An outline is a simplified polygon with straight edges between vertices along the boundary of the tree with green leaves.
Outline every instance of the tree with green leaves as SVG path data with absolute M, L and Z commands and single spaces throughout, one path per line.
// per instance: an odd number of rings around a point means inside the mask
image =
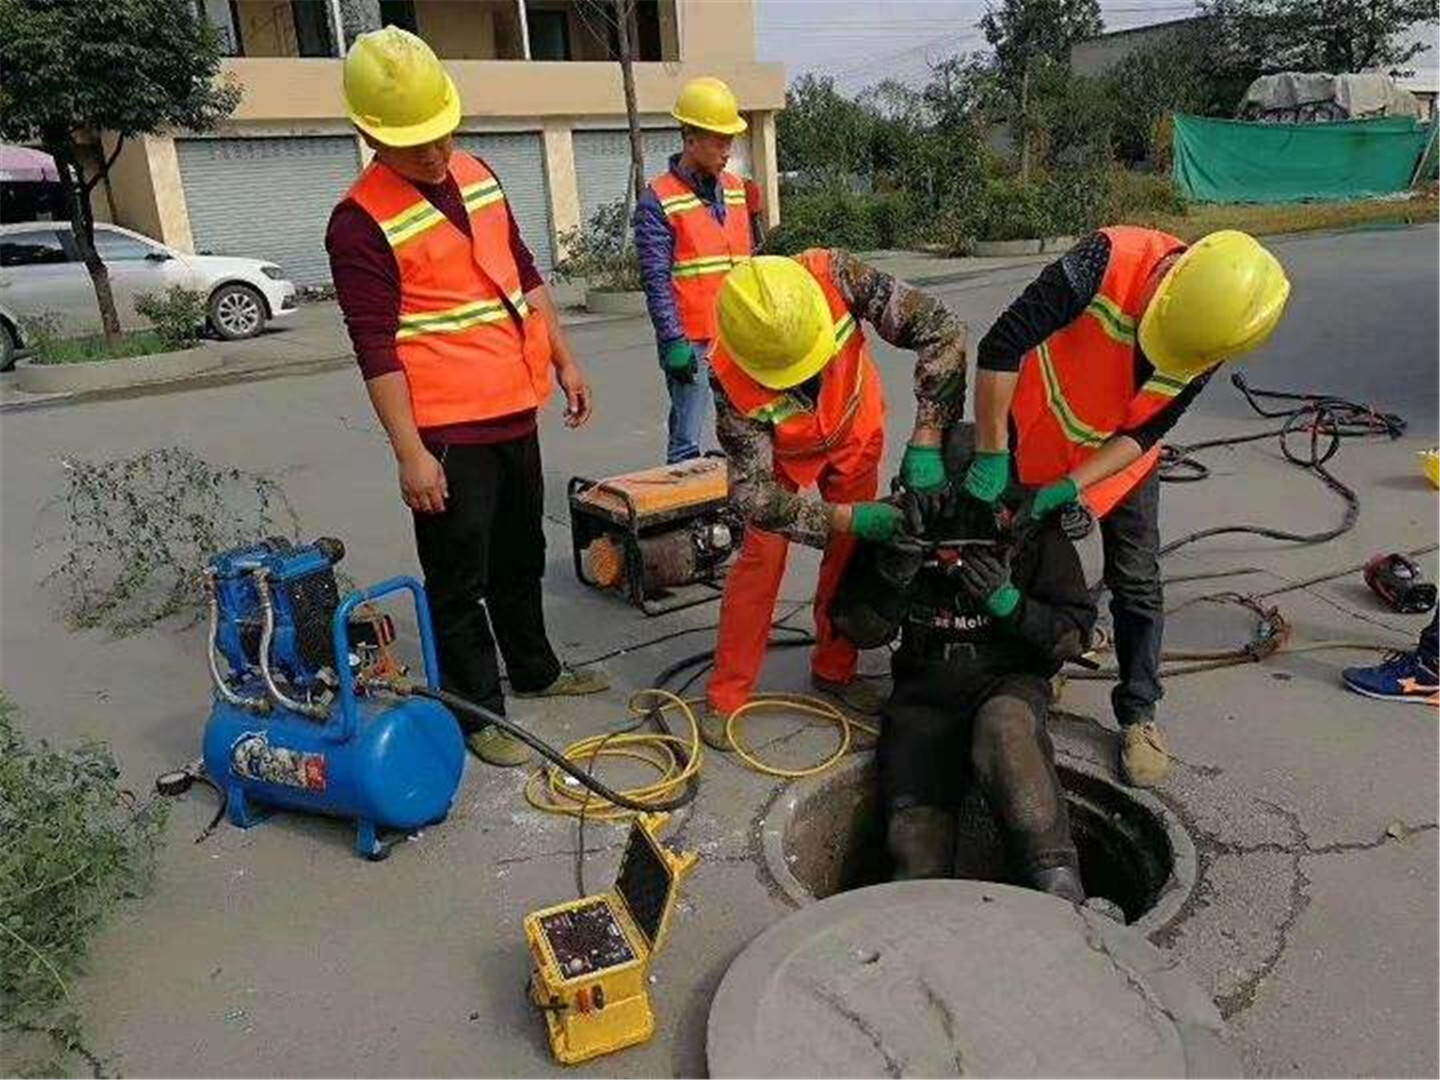
M 978 24 L 995 55 L 995 72 L 1010 90 L 1017 92 L 1032 63 L 1041 58 L 1067 66 L 1070 47 L 1076 41 L 1099 34 L 1103 29 L 1103 21 L 1098 0 L 1002 0 L 997 6 L 988 7 Z
M 1408 39 L 1405 33 L 1416 25 L 1433 25 L 1440 21 L 1440 0 L 1201 0 L 1201 9 L 1212 26 L 1215 39 L 1211 59 L 1219 69 L 1237 74 L 1243 81 L 1266 74 L 1288 71 L 1320 71 L 1336 74 L 1373 70 L 1397 71 L 1427 47 L 1421 42 Z
M 1048 109 L 1036 100 L 1042 89 L 1064 88 L 1068 79 L 1070 46 L 1076 41 L 1099 34 L 1104 28 L 1098 0 L 1001 0 L 997 6 L 988 8 L 978 24 L 995 55 L 991 69 L 999 96 L 1021 143 L 1021 177 L 1028 180 L 1038 144 L 1045 140 L 1044 115 Z
M 833 181 L 855 175 L 869 175 L 870 149 L 874 115 L 860 104 L 840 93 L 831 78 L 807 73 L 794 80 L 786 89 L 786 107 L 777 117 L 777 151 L 779 167 L 783 172 L 799 174 L 812 181 Z
M 0 140 L 38 144 L 53 157 L 66 190 L 75 241 L 92 281 L 107 341 L 113 345 L 120 341 L 120 323 L 105 264 L 96 253 L 91 193 L 105 178 L 129 138 L 173 128 L 204 132 L 231 114 L 241 96 L 236 85 L 216 79 L 223 53 L 220 33 L 200 16 L 191 0 L 0 0 Z M 116 143 L 92 170 L 85 169 L 82 145 L 103 133 L 113 134 Z

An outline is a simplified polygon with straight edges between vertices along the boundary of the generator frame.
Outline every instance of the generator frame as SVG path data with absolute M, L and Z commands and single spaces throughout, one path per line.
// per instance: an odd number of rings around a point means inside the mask
M 606 481 L 573 475 L 566 486 L 570 514 L 573 565 L 578 580 L 596 591 L 609 594 L 618 591 L 602 585 L 585 573 L 582 553 L 591 541 L 604 535 L 615 535 L 622 541 L 626 582 L 624 591 L 631 604 L 651 618 L 703 604 L 721 597 L 727 566 L 719 567 L 714 578 L 666 588 L 671 598 L 657 604 L 645 595 L 644 561 L 639 542 L 645 534 L 661 531 L 662 527 L 706 514 L 724 512 L 730 504 L 727 496 L 699 503 L 646 513 L 642 519 L 640 510 L 628 491 Z M 616 498 L 624 509 L 623 515 L 578 497 L 581 493 L 598 490 Z M 743 537 L 743 523 L 736 522 L 737 535 L 736 550 Z M 610 528 L 597 527 L 595 520 L 607 522 Z M 712 453 L 705 457 L 724 456 Z

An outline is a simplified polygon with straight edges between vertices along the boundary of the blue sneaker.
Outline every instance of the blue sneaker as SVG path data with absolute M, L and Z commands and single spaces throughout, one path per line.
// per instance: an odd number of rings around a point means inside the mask
M 1390 653 L 1378 666 L 1345 668 L 1341 677 L 1349 689 L 1365 696 L 1388 701 L 1409 702 L 1434 706 L 1440 703 L 1440 683 L 1434 661 L 1426 662 L 1416 650 Z

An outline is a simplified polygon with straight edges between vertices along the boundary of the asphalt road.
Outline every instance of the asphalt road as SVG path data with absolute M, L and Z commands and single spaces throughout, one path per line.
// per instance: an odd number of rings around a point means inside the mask
M 345 825 L 284 815 L 248 832 L 225 828 L 201 846 L 191 842 L 213 809 L 202 793 L 177 803 L 153 893 L 119 911 L 96 941 L 88 973 L 69 989 L 86 1020 L 86 1044 L 114 1070 L 137 1075 L 561 1075 L 524 1000 L 523 913 L 572 896 L 573 828 L 524 806 L 521 774 L 471 766 L 452 817 L 378 866 L 356 860 Z M 1218 1003 L 1253 1075 L 1436 1075 L 1436 714 L 1367 701 L 1338 688 L 1338 670 L 1373 651 L 1285 653 L 1264 664 L 1169 681 L 1162 715 L 1180 766 L 1160 793 L 1190 829 L 1200 856 L 1200 889 L 1180 920 L 1156 939 Z M 360 583 L 415 569 L 409 522 L 397 499 L 391 460 L 354 371 L 344 368 L 0 415 L 0 682 L 33 732 L 62 741 L 98 736 L 113 745 L 131 789 L 146 791 L 157 773 L 195 757 L 210 695 L 199 627 L 170 623 L 121 640 L 66 629 L 42 580 L 64 542 L 55 517 L 70 457 L 113 458 L 164 445 L 185 445 L 217 465 L 262 471 L 282 482 L 308 536 L 338 533 L 347 543 L 346 569 Z M 1278 241 L 1296 287 L 1291 316 L 1251 366 L 1256 384 L 1357 395 L 1412 416 L 1412 438 L 1349 445 L 1334 466 L 1365 498 L 1357 529 L 1329 545 L 1301 548 L 1244 538 L 1214 540 L 1175 557 L 1167 572 L 1254 568 L 1218 587 L 1271 588 L 1355 563 L 1373 552 L 1436 543 L 1435 494 L 1419 476 L 1414 454 L 1435 433 L 1437 230 L 1432 227 Z M 598 416 L 584 432 L 563 431 L 552 408 L 542 427 L 547 466 L 548 616 L 557 647 L 576 660 L 614 652 L 689 627 L 698 632 L 608 660 L 617 686 L 601 698 L 552 704 L 517 702 L 515 716 L 558 744 L 620 725 L 626 697 L 669 661 L 709 644 L 713 605 L 655 621 L 577 584 L 572 576 L 563 480 L 573 474 L 601 476 L 654 464 L 663 448 L 664 397 L 645 320 L 578 325 L 572 335 L 597 387 Z M 707 762 L 702 798 L 674 827 L 702 855 L 656 973 L 659 1030 L 650 1045 L 587 1065 L 586 1075 L 692 1075 L 703 1070 L 704 1023 L 711 993 L 735 952 L 788 911 L 756 858 L 755 822 L 777 799 L 777 784 L 717 756 Z M 1339 516 L 1334 496 L 1281 460 L 1271 445 L 1213 452 L 1211 482 L 1167 488 L 1161 523 L 1166 536 L 1231 519 L 1319 529 Z M 1352 574 L 1278 597 L 1297 643 L 1355 637 L 1389 647 L 1412 643 L 1421 622 L 1381 612 Z M 1062 751 L 1109 768 L 1116 748 L 1103 684 L 1071 682 L 1055 732 Z M 1036 270 L 1028 266 L 935 286 L 979 334 Z M 1167 643 L 1184 648 L 1232 646 L 1250 631 L 1244 618 L 1198 603 L 1172 616 Z M 1231 389 L 1212 387 L 1176 431 L 1183 440 L 1255 429 Z M 828 731 L 757 720 L 754 736 L 791 765 L 818 758 L 832 745 Z M 891 403 L 893 462 L 911 417 L 908 359 L 877 345 Z M 774 657 L 763 678 L 767 689 L 803 689 L 803 657 L 793 650 Z M 814 555 L 796 551 L 782 596 L 801 602 L 813 591 Z M 604 882 L 618 857 L 618 836 L 596 829 L 590 881 Z M 1170 589 L 1172 606 L 1218 586 L 1201 581 Z
M 1412 433 L 1433 438 L 1437 430 L 1437 361 L 1440 357 L 1440 311 L 1436 304 L 1437 245 L 1440 229 L 1433 226 L 1304 235 L 1266 239 L 1286 267 L 1293 291 L 1284 319 L 1270 342 L 1237 366 L 1255 386 L 1332 394 L 1373 404 L 1381 410 L 1398 411 L 1410 420 Z M 935 287 L 935 291 L 965 317 L 977 342 L 995 317 L 1038 268 L 1016 267 L 979 279 Z M 1241 397 L 1220 378 L 1200 396 L 1193 408 L 1196 414 L 1248 419 L 1253 415 Z

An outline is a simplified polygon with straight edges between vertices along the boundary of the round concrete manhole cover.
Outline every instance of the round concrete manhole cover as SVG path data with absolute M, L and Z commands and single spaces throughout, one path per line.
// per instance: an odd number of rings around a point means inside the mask
M 1170 959 L 1138 935 L 1103 917 L 1033 891 L 988 882 L 949 880 L 892 883 L 842 893 L 802 909 L 761 934 L 732 962 L 711 1005 L 706 1049 L 711 1077 L 907 1077 L 982 1076 L 1229 1077 L 1241 1075 L 1239 1061 L 1224 1041 L 1222 1022 L 1212 1002 Z

